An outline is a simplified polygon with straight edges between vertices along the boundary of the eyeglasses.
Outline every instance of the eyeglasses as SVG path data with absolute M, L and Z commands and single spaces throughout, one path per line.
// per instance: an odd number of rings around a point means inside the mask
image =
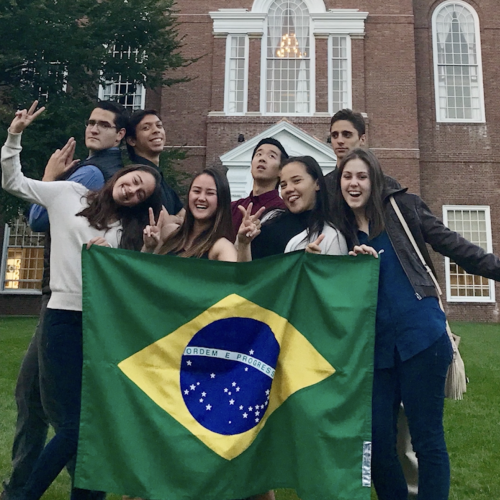
M 113 125 L 106 121 L 96 120 L 90 119 L 85 121 L 85 124 L 87 128 L 91 128 L 95 126 L 97 126 L 98 130 L 103 131 L 105 131 L 113 128 L 117 129 L 116 125 Z

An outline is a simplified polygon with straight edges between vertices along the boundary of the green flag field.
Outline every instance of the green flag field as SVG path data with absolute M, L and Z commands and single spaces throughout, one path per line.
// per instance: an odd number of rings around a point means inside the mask
M 378 261 L 372 258 L 328 257 L 297 253 L 242 264 L 143 254 L 98 248 L 83 252 L 84 359 L 81 424 L 76 475 L 77 487 L 121 493 L 151 499 L 236 499 L 281 487 L 295 488 L 303 500 L 364 500 L 370 497 L 371 406 L 374 330 L 378 282 Z

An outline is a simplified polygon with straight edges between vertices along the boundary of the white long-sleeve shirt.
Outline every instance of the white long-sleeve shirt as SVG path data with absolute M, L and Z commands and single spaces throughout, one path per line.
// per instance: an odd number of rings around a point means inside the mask
M 99 230 L 90 226 L 87 218 L 75 215 L 88 206 L 86 195 L 90 191 L 79 183 L 65 181 L 43 182 L 27 178 L 22 173 L 20 160 L 21 144 L 21 134 L 13 134 L 9 132 L 7 140 L 1 151 L 2 177 L 2 187 L 8 192 L 27 201 L 46 207 L 49 215 L 51 236 L 51 269 L 50 286 L 52 293 L 48 306 L 52 309 L 58 309 L 82 311 L 82 282 L 81 255 L 82 245 L 87 243 L 90 239 L 100 236 L 105 238 L 112 247 L 118 247 L 121 236 L 121 223 L 117 222 L 111 225 L 110 230 Z

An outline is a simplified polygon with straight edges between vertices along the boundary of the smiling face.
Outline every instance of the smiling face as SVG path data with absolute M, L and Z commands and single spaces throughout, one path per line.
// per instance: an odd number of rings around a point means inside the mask
M 113 147 L 117 147 L 126 133 L 124 128 L 117 130 L 115 122 L 116 115 L 113 112 L 99 108 L 95 108 L 90 115 L 89 119 L 94 125 L 86 127 L 85 134 L 85 143 L 87 148 L 92 152 L 99 151 Z
M 362 146 L 365 142 L 365 136 L 364 134 L 360 136 L 353 124 L 347 120 L 338 120 L 333 123 L 330 131 L 331 141 L 331 145 L 338 160 L 342 159 L 350 150 Z
M 358 158 L 354 158 L 345 164 L 341 177 L 340 182 L 341 191 L 345 201 L 353 211 L 355 215 L 365 216 L 366 207 L 371 195 L 371 183 L 368 165 L 362 160 Z
M 296 214 L 313 209 L 316 203 L 316 194 L 319 189 L 318 183 L 307 171 L 305 165 L 299 162 L 293 162 L 284 166 L 281 171 L 281 177 L 280 182 L 281 190 L 281 194 L 286 206 L 290 212 Z
M 218 201 L 217 190 L 213 177 L 207 174 L 202 174 L 194 179 L 189 192 L 188 201 L 189 208 L 195 220 L 200 221 L 207 221 L 213 218 L 216 214 Z
M 127 143 L 131 145 L 134 149 L 136 154 L 149 159 L 157 157 L 163 150 L 166 138 L 164 128 L 162 122 L 159 117 L 153 114 L 145 116 L 138 124 L 135 131 L 136 137 L 127 137 Z
M 114 200 L 118 205 L 131 207 L 137 205 L 151 196 L 155 190 L 156 184 L 155 178 L 151 173 L 140 170 L 135 170 L 125 174 L 117 179 L 113 187 L 112 195 Z
M 277 182 L 280 174 L 279 172 L 279 168 L 281 160 L 281 152 L 277 146 L 270 144 L 262 144 L 258 149 L 252 159 L 251 166 L 251 171 L 253 179 L 259 181 L 272 181 Z

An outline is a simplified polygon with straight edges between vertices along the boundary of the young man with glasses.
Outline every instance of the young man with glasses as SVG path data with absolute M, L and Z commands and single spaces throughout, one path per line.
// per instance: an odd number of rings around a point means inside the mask
M 51 292 L 49 285 L 50 241 L 48 210 L 38 205 L 31 205 L 29 213 L 29 223 L 32 230 L 46 233 L 44 248 L 44 269 L 42 285 L 42 299 L 39 322 L 21 365 L 16 386 L 15 395 L 18 412 L 12 454 L 12 472 L 10 478 L 4 482 L 4 490 L 0 496 L 0 500 L 8 500 L 21 498 L 24 485 L 28 478 L 37 459 L 45 445 L 49 422 L 53 425 L 57 425 L 58 411 L 53 402 L 45 398 L 39 381 L 44 378 L 44 366 L 38 362 L 41 350 L 40 339 L 45 311 Z M 92 190 L 99 190 L 109 178 L 123 166 L 119 145 L 125 134 L 127 123 L 127 112 L 120 104 L 109 101 L 102 101 L 97 104 L 85 124 L 85 143 L 89 151 L 89 157 L 66 171 L 64 162 L 58 161 L 61 151 L 55 153 L 48 162 L 42 181 L 68 180 L 79 183 Z M 104 498 L 104 493 L 79 490 L 75 495 L 81 499 L 98 500 Z M 75 462 L 68 464 L 68 470 L 73 474 Z

